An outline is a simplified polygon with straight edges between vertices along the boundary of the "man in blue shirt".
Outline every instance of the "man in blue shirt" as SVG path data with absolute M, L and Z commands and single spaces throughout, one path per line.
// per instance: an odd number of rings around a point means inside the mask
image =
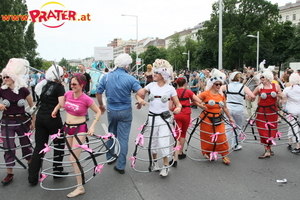
M 117 160 L 117 165 L 113 168 L 121 174 L 125 173 L 126 162 L 126 158 L 128 151 L 128 144 L 129 136 L 131 128 L 132 118 L 131 95 L 132 91 L 137 92 L 138 95 L 142 95 L 142 88 L 139 83 L 137 79 L 127 73 L 128 68 L 132 62 L 132 58 L 127 54 L 121 54 L 114 60 L 115 67 L 114 71 L 111 72 L 104 75 L 101 80 L 96 92 L 96 96 L 102 113 L 103 114 L 106 110 L 103 104 L 102 95 L 105 90 L 107 101 L 107 109 L 108 127 L 108 131 L 114 134 L 117 138 L 120 144 L 120 152 L 119 156 Z M 111 159 L 114 152 L 111 152 L 106 155 L 106 159 Z M 107 143 L 109 147 L 112 145 L 112 139 Z

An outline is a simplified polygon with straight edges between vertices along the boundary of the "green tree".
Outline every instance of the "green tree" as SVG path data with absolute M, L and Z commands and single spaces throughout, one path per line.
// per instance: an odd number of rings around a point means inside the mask
M 291 62 L 296 62 L 294 61 L 300 59 L 300 53 L 299 55 L 300 49 L 300 25 L 299 25 L 295 28 L 294 32 L 294 36 L 295 36 L 291 42 L 289 47 L 287 51 L 288 57 L 290 58 L 294 58 L 295 60 L 293 61 Z
M 242 69 L 243 64 L 256 64 L 256 40 L 246 37 L 251 34 L 256 35 L 257 31 L 260 31 L 260 42 L 262 50 L 260 53 L 260 58 L 264 58 L 268 60 L 272 59 L 272 52 L 274 48 L 271 44 L 274 36 L 270 34 L 278 24 L 279 12 L 278 6 L 274 5 L 270 2 L 265 0 L 224 0 L 223 17 L 223 68 L 230 69 L 236 68 L 237 69 Z M 213 4 L 213 11 L 210 21 L 205 22 L 205 29 L 198 32 L 198 38 L 204 41 L 200 44 L 204 47 L 198 47 L 197 51 L 199 51 L 200 55 L 209 55 L 209 58 L 214 60 L 210 63 L 214 63 L 218 61 L 218 33 L 219 29 L 218 25 L 219 19 L 219 4 L 217 2 Z M 207 65 L 204 58 L 196 58 L 197 62 L 203 66 Z M 213 68 L 217 66 L 209 66 Z
M 179 34 L 174 34 L 176 35 L 173 35 L 170 41 L 170 44 L 167 50 L 168 52 L 168 60 L 173 67 L 177 70 L 184 69 L 186 69 L 187 65 L 187 60 L 186 55 L 184 55 L 182 54 L 186 52 L 186 49 L 184 45 L 184 41 L 181 41 L 180 36 Z
M 19 20 L 20 21 L 8 21 L 1 21 L 0 24 L 0 68 L 4 68 L 10 58 L 15 57 L 20 58 L 24 58 L 26 54 L 26 51 L 24 39 L 24 32 L 27 22 Z M 0 0 L 0 15 L 24 15 L 28 13 L 27 5 L 25 0 Z
M 62 58 L 58 65 L 62 67 L 65 67 L 68 71 L 70 67 L 68 61 L 64 58 Z
M 44 68 L 43 67 L 43 59 L 39 57 L 37 57 L 34 59 L 35 67 L 35 68 L 40 69 Z
M 46 70 L 50 68 L 51 67 L 53 63 L 52 63 L 49 61 L 42 61 L 42 68 L 40 69 L 45 70 Z
M 164 59 L 166 58 L 162 58 L 160 52 L 159 48 L 157 48 L 157 47 L 153 45 L 149 45 L 147 48 L 147 50 L 140 56 L 144 56 L 140 58 L 144 59 L 143 60 L 144 64 L 150 64 L 154 63 L 156 59 L 161 58 L 159 59 Z
M 29 62 L 32 67 L 39 68 L 36 65 L 35 61 L 35 57 L 38 55 L 36 51 L 37 45 L 37 43 L 35 39 L 34 27 L 34 23 L 32 21 L 27 28 L 27 29 L 25 33 L 25 37 L 24 35 L 25 41 L 26 55 L 25 57 Z
M 198 44 L 198 42 L 192 39 L 191 40 L 191 36 L 187 36 L 184 41 L 185 45 L 184 45 L 186 50 L 186 54 L 189 51 L 190 51 L 190 61 L 189 59 L 190 66 L 190 70 L 195 70 L 199 68 L 199 64 L 198 66 L 195 60 L 195 59 L 197 55 L 196 52 L 195 54 Z M 184 55 L 186 56 L 188 55 Z M 187 60 L 187 57 L 186 58 Z

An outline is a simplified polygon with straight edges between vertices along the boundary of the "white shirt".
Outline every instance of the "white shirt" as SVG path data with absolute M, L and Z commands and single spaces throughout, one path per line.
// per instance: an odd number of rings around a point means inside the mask
M 155 96 L 167 96 L 167 98 L 172 98 L 170 97 L 178 96 L 174 87 L 167 84 L 161 87 L 158 86 L 157 82 L 153 82 L 144 87 L 146 88 L 145 89 Z M 162 98 L 155 98 L 151 101 L 150 102 L 149 107 L 149 111 L 156 114 L 160 114 L 161 113 L 169 110 L 169 101 L 166 101 L 164 104 L 161 99 Z
M 287 97 L 286 105 L 286 109 L 288 113 L 290 113 L 294 115 L 300 114 L 300 86 L 298 85 L 292 85 L 294 86 L 290 86 L 284 89 L 283 92 L 284 96 Z

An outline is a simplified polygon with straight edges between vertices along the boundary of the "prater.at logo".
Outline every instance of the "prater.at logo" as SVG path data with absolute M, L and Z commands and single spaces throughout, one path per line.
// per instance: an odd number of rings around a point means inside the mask
M 29 14 L 32 22 L 36 23 L 37 22 L 42 22 L 43 25 L 49 28 L 56 28 L 60 27 L 65 24 L 66 21 L 91 21 L 89 12 L 85 15 L 80 15 L 80 17 L 76 17 L 78 15 L 76 11 L 64 9 L 67 8 L 62 4 L 58 2 L 48 2 L 41 6 L 40 10 L 33 10 L 29 11 Z M 63 7 L 63 9 L 60 8 Z M 48 9 L 51 8 L 53 9 Z
M 56 28 L 60 27 L 65 24 L 66 21 L 91 21 L 90 17 L 92 16 L 88 13 L 84 15 L 80 15 L 75 11 L 71 10 L 67 10 L 65 6 L 62 4 L 58 2 L 48 2 L 41 6 L 42 7 L 38 10 L 33 10 L 29 11 L 29 15 L 12 15 L 8 14 L 6 15 L 1 15 L 2 22 L 7 21 L 31 21 L 35 23 L 41 23 L 45 26 L 49 28 Z

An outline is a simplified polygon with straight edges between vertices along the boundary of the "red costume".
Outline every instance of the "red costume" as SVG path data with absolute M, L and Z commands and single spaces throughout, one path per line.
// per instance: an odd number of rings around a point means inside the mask
M 191 117 L 191 107 L 190 109 L 191 104 L 190 99 L 192 99 L 194 94 L 191 90 L 186 89 L 182 88 L 176 89 L 177 95 L 182 106 L 182 109 L 180 113 L 176 115 L 174 115 L 174 117 L 178 126 L 176 130 L 177 134 L 176 139 L 178 140 L 181 138 L 185 138 L 188 127 L 190 123 Z M 178 128 L 180 128 L 181 132 L 181 135 L 179 132 Z
M 256 119 L 256 123 L 260 136 L 260 140 L 262 144 L 265 144 L 269 146 L 272 145 L 272 138 L 276 138 L 277 128 L 277 124 L 278 118 L 276 102 L 277 100 L 277 95 L 276 86 L 273 82 L 272 87 L 272 89 L 261 89 L 259 93 L 261 97 L 258 105 Z M 264 94 L 263 93 L 267 94 L 265 99 L 261 98 Z M 271 94 L 273 91 L 273 97 Z

